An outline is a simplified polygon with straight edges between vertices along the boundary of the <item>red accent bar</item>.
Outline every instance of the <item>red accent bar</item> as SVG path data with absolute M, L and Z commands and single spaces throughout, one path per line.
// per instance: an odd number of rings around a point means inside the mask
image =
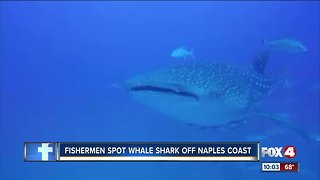
M 283 171 L 286 172 L 298 172 L 299 170 L 299 163 L 297 162 L 293 162 L 289 163 L 280 163 L 280 171 L 283 172 Z

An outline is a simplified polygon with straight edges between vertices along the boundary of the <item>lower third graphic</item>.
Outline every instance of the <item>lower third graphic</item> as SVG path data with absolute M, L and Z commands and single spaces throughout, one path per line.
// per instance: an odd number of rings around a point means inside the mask
M 40 143 L 25 143 L 24 146 L 24 160 L 27 161 L 56 161 L 56 154 L 57 150 L 56 143 L 44 143 L 38 142 Z

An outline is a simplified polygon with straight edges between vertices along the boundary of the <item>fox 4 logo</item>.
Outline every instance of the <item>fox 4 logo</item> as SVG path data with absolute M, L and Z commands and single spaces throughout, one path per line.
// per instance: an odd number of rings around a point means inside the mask
M 267 155 L 270 157 L 283 157 L 282 150 L 282 148 L 283 150 L 283 152 L 285 157 L 290 158 L 294 158 L 296 155 L 296 148 L 293 146 L 286 146 L 284 149 L 283 148 L 284 147 L 269 147 L 271 148 L 266 147 L 262 147 L 261 150 L 261 156 L 264 157 Z

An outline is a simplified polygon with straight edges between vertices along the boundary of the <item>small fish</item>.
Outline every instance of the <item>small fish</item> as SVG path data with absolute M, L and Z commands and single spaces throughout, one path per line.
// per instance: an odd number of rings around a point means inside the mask
M 193 49 L 189 50 L 188 49 L 184 47 L 181 47 L 176 49 L 171 53 L 171 57 L 178 58 L 182 58 L 186 59 L 188 57 L 192 57 L 190 58 L 194 59 Z
M 298 40 L 292 39 L 282 38 L 284 39 L 280 39 L 268 40 L 264 39 L 262 43 L 269 51 L 274 52 L 280 52 L 295 53 L 306 52 L 308 51 L 306 47 L 300 42 Z

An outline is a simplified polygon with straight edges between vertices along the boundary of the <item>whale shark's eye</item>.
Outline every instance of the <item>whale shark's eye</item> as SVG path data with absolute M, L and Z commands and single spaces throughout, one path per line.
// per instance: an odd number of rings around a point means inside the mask
M 130 91 L 136 92 L 138 91 L 155 92 L 165 94 L 171 94 L 181 96 L 192 98 L 196 100 L 200 100 L 199 99 L 198 95 L 195 94 L 191 92 L 183 91 L 176 91 L 176 90 L 164 87 L 160 87 L 156 86 L 144 85 L 146 86 L 137 86 L 130 88 Z

